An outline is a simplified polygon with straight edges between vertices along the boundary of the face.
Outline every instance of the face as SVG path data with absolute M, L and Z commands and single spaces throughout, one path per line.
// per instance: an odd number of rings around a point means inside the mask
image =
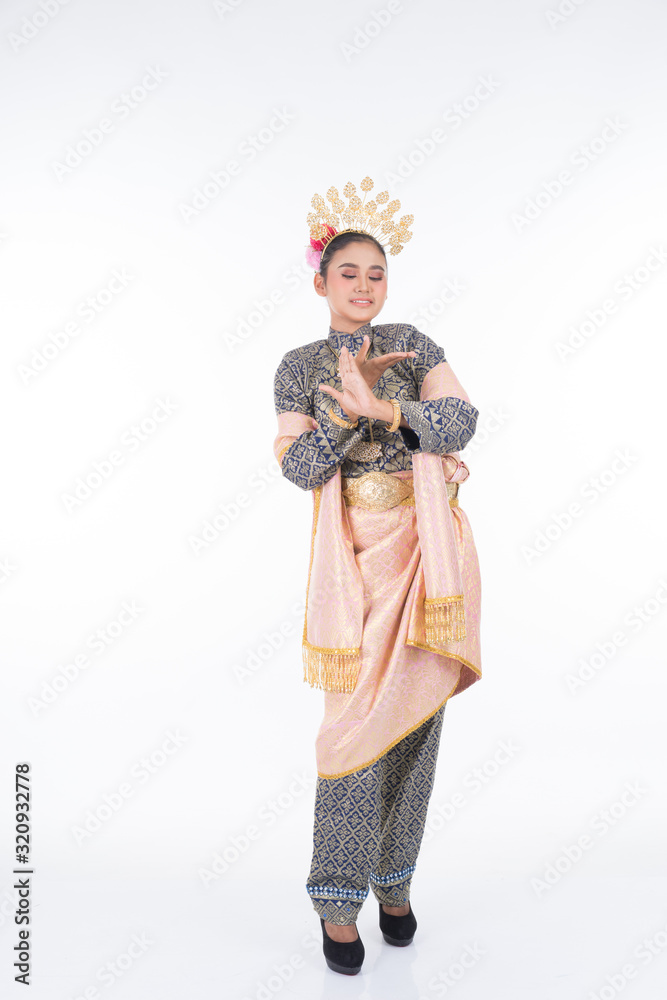
M 383 253 L 374 245 L 367 241 L 352 243 L 333 253 L 329 264 L 325 281 L 318 272 L 314 277 L 314 286 L 317 293 L 327 299 L 331 314 L 330 325 L 335 330 L 352 333 L 361 326 L 369 322 L 381 311 L 387 296 L 387 266 Z

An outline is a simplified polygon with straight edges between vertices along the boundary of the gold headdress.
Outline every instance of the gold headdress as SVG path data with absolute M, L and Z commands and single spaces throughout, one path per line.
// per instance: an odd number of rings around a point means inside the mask
M 308 213 L 307 219 L 310 230 L 310 249 L 306 259 L 318 269 L 322 252 L 332 239 L 344 232 L 360 232 L 375 237 L 393 255 L 398 254 L 412 235 L 408 227 L 413 221 L 413 215 L 405 215 L 396 222 L 391 218 L 400 207 L 399 199 L 389 200 L 389 193 L 385 191 L 379 193 L 374 200 L 365 201 L 366 194 L 374 187 L 371 177 L 365 177 L 359 185 L 364 194 L 363 200 L 357 193 L 354 183 L 348 182 L 342 190 L 348 201 L 347 206 L 342 200 L 336 187 L 331 186 L 327 192 L 330 207 L 321 195 L 315 194 L 310 202 L 315 211 Z

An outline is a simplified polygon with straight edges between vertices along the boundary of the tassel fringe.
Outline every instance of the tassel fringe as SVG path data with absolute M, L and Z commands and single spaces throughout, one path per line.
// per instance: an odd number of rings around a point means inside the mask
M 313 688 L 340 693 L 351 693 L 355 688 L 361 664 L 360 649 L 331 649 L 311 645 L 303 634 L 302 651 L 304 671 L 303 680 Z M 464 595 L 458 595 L 447 599 L 424 598 L 425 634 L 427 644 L 435 646 L 454 641 L 463 641 L 466 637 Z
M 448 598 L 424 598 L 425 631 L 427 644 L 437 645 L 443 642 L 460 641 L 466 638 L 464 599 L 463 594 Z
M 304 637 L 302 648 L 304 671 L 304 680 L 312 687 L 327 691 L 346 693 L 352 692 L 355 687 L 360 667 L 360 649 L 338 650 L 330 650 L 310 645 Z

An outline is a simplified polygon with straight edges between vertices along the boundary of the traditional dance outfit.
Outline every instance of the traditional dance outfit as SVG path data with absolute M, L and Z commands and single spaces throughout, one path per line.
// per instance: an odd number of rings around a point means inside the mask
M 305 886 L 317 913 L 332 924 L 354 923 L 371 887 L 380 903 L 397 906 L 407 902 L 423 834 L 446 702 L 481 677 L 479 634 L 481 586 L 477 554 L 469 521 L 458 500 L 459 485 L 469 477 L 469 469 L 457 453 L 473 438 L 478 415 L 437 343 L 410 324 L 366 324 L 350 334 L 329 328 L 328 337 L 286 352 L 275 373 L 274 390 L 278 429 L 273 448 L 285 478 L 314 495 L 313 518 L 302 648 L 305 681 L 324 691 L 324 716 L 316 740 L 317 779 L 312 862 Z M 371 340 L 368 358 L 396 351 L 417 353 L 388 367 L 371 391 L 380 399 L 397 400 L 409 426 L 392 431 L 387 421 L 373 421 L 372 433 L 380 454 L 369 458 L 370 421 L 362 416 L 355 427 L 341 427 L 339 405 L 317 387 L 320 383 L 341 389 L 336 362 L 343 344 L 356 356 L 367 333 Z

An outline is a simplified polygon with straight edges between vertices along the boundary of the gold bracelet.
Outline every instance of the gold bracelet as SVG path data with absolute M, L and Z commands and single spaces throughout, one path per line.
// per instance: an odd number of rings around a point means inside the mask
M 386 429 L 390 432 L 394 432 L 397 431 L 402 418 L 402 414 L 398 400 L 392 399 L 388 401 L 391 403 L 394 410 L 394 416 L 391 425 Z
M 353 423 L 345 420 L 337 416 L 333 411 L 333 405 L 326 411 L 330 418 L 340 426 L 348 429 L 356 427 L 358 424 L 358 419 Z

